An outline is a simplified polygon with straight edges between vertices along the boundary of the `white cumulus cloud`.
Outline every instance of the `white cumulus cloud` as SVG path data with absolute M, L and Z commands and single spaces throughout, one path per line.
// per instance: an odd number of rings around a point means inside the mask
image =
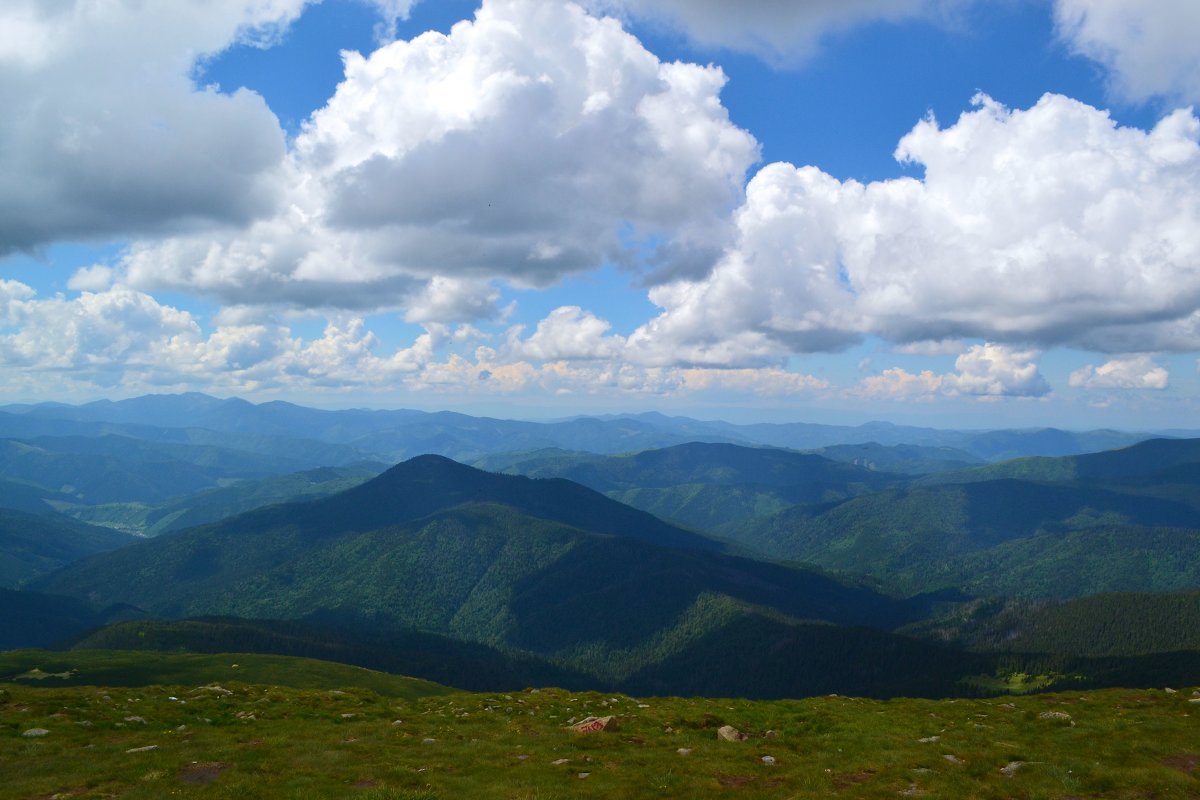
M 1200 38 L 1200 5 L 1192 0 L 1056 0 L 1055 15 L 1060 34 L 1076 52 L 1103 64 L 1109 71 L 1111 85 L 1119 97 L 1139 103 L 1157 95 L 1193 103 L 1200 102 L 1200 49 L 1195 45 Z
M 0 149 L 5 166 L 0 172 L 0 256 L 65 239 L 98 238 L 183 230 L 219 222 L 238 224 L 273 211 L 279 198 L 281 164 L 286 144 L 277 119 L 258 95 L 243 89 L 228 95 L 193 83 L 196 60 L 219 52 L 237 42 L 271 42 L 300 12 L 306 0 L 213 0 L 203 3 L 168 0 L 144 3 L 89 0 L 8 0 L 0 6 Z
M 896 157 L 924 168 L 924 177 L 873 182 L 839 181 L 816 168 L 777 163 L 766 166 L 749 182 L 745 204 L 735 215 L 739 239 L 705 278 L 680 280 L 652 289 L 650 296 L 664 311 L 629 337 L 631 346 L 679 363 L 760 362 L 787 352 L 837 350 L 871 333 L 899 345 L 968 339 L 1043 347 L 1068 344 L 1109 352 L 1196 348 L 1200 343 L 1192 323 L 1200 302 L 1200 122 L 1188 109 L 1168 114 L 1150 131 L 1120 127 L 1103 111 L 1060 95 L 1045 95 L 1033 108 L 1013 111 L 984 96 L 954 124 L 944 128 L 931 118 L 921 122 L 899 142 Z
M 956 372 L 943 376 L 942 389 L 954 393 L 996 397 L 1003 396 L 1036 397 L 1050 393 L 1049 385 L 1038 369 L 1037 359 L 1040 354 L 1036 351 L 1020 350 L 990 343 L 972 347 L 957 358 L 955 364 Z
M 1144 389 L 1159 390 L 1167 388 L 1169 380 L 1168 370 L 1154 362 L 1151 356 L 1144 354 L 1110 360 L 1099 366 L 1088 365 L 1071 373 L 1069 377 L 1069 386 L 1088 389 Z
M 485 0 L 474 20 L 460 22 L 446 35 L 434 32 L 384 46 L 369 55 L 346 53 L 345 78 L 330 101 L 305 124 L 287 160 L 287 208 L 249 227 L 136 245 L 123 263 L 126 283 L 142 288 L 206 292 L 227 302 L 270 302 L 365 309 L 414 304 L 413 320 L 482 317 L 495 313 L 483 291 L 482 302 L 441 302 L 449 285 L 483 287 L 493 279 L 519 286 L 546 286 L 564 275 L 611 263 L 638 262 L 654 240 L 666 243 L 648 256 L 648 269 L 663 280 L 671 276 L 704 274 L 731 236 L 727 214 L 741 202 L 745 173 L 759 153 L 754 138 L 731 123 L 718 95 L 726 79 L 717 67 L 660 61 L 614 19 L 593 17 L 574 4 L 531 0 Z

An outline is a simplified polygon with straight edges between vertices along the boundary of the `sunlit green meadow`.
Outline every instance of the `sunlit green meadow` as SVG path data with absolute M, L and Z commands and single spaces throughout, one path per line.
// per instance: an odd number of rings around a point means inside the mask
M 834 696 L 788 701 L 641 698 L 541 689 L 508 694 L 449 693 L 429 683 L 389 695 L 368 687 L 297 688 L 229 680 L 239 666 L 225 665 L 220 680 L 134 687 L 62 686 L 44 670 L 3 685 L 0 694 L 0 798 L 157 798 L 166 796 L 224 798 L 510 798 L 514 800 L 587 797 L 946 798 L 1200 798 L 1200 691 L 1115 690 L 972 700 L 867 700 Z M 588 716 L 617 715 L 620 731 L 580 734 L 568 730 L 568 722 Z M 729 724 L 748 736 L 744 742 L 720 741 L 716 731 Z

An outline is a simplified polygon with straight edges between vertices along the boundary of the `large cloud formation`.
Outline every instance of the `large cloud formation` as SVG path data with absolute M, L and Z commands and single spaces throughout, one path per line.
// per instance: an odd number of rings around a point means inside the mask
M 760 361 L 774 353 L 834 350 L 873 334 L 898 344 L 959 338 L 1044 347 L 1067 345 L 1107 351 L 1147 351 L 1197 348 L 1195 314 L 1200 302 L 1200 123 L 1189 109 L 1171 113 L 1149 132 L 1118 126 L 1105 112 L 1065 97 L 1048 94 L 1029 110 L 1010 110 L 981 94 L 953 126 L 943 128 L 931 118 L 921 122 L 898 143 L 897 158 L 925 169 L 923 178 L 903 178 L 866 184 L 840 181 L 814 168 L 771 163 L 750 180 L 746 203 L 737 213 L 738 240 L 709 276 L 656 286 L 649 295 L 664 311 L 630 337 L 630 346 L 648 358 L 710 364 Z
M 329 103 L 310 118 L 288 155 L 288 205 L 277 215 L 215 237 L 211 233 L 134 246 L 124 264 L 125 281 L 144 289 L 175 288 L 209 293 L 227 302 L 272 302 L 365 309 L 420 302 L 433 275 L 458 280 L 462 304 L 441 308 L 446 319 L 485 315 L 495 278 L 520 286 L 544 286 L 567 274 L 614 262 L 648 261 L 650 270 L 662 276 L 697 275 L 711 266 L 729 236 L 728 214 L 741 200 L 746 171 L 758 156 L 756 140 L 730 122 L 718 95 L 726 79 L 718 67 L 661 62 L 613 19 L 590 16 L 576 5 L 525 0 L 488 0 L 470 21 L 460 22 L 446 35 L 432 32 L 384 46 L 368 56 L 346 53 L 345 78 Z M 412 319 L 433 319 L 433 311 L 409 308 Z
M 5 167 L 0 172 L 0 256 L 61 240 L 151 233 L 222 222 L 238 224 L 274 211 L 286 141 L 276 118 L 259 95 L 243 90 L 227 96 L 195 85 L 190 76 L 197 59 L 220 51 L 235 42 L 268 42 L 300 13 L 305 0 L 214 0 L 202 4 L 175 0 L 147 3 L 77 0 L 7 0 L 0 8 L 0 145 Z

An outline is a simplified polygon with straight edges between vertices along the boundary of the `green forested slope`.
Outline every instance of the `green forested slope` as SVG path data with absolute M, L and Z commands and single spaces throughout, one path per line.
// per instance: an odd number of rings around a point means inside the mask
M 0 508 L 0 587 L 12 588 L 26 581 L 88 556 L 116 549 L 135 542 L 135 538 L 111 529 L 84 524 L 54 513 L 36 514 Z
M 889 490 L 826 506 L 797 507 L 727 532 L 732 538 L 777 557 L 814 563 L 830 569 L 872 575 L 903 593 L 914 593 L 961 585 L 975 592 L 1059 597 L 1119 590 L 1171 590 L 1197 584 L 1197 533 L 1200 517 L 1188 504 L 1171 499 L 1112 491 L 1096 487 L 1003 479 L 983 482 Z

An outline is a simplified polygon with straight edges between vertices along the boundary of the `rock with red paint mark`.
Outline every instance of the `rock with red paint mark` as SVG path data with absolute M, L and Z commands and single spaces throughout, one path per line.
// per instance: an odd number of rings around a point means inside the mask
M 592 733 L 604 731 L 615 731 L 619 730 L 619 722 L 615 716 L 596 717 L 590 716 L 582 720 L 569 726 L 571 730 L 577 733 Z

